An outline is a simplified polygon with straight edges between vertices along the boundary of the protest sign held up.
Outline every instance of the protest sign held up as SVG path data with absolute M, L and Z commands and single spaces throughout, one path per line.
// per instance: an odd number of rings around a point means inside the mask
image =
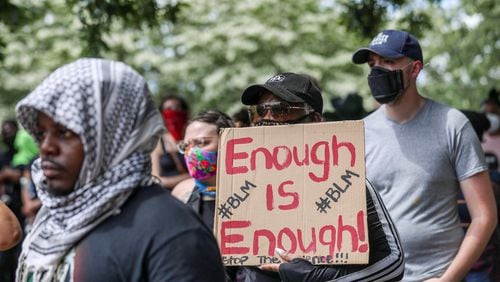
M 256 265 L 281 262 L 274 248 L 280 248 L 305 258 L 315 264 L 367 264 L 369 251 L 366 215 L 364 133 L 362 121 L 335 122 L 266 127 L 240 128 L 225 128 L 221 133 L 219 146 L 216 215 L 214 227 L 225 265 Z

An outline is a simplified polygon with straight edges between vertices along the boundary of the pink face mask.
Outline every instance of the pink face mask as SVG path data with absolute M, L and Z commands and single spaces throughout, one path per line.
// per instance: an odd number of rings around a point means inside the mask
M 216 175 L 217 165 L 217 151 L 206 151 L 200 148 L 194 147 L 190 147 L 185 153 L 185 160 L 190 175 L 194 178 L 198 180 L 203 180 L 215 175 Z

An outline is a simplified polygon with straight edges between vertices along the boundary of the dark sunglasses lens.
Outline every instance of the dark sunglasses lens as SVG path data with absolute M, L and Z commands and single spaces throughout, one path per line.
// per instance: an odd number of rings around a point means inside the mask
M 287 104 L 283 103 L 279 103 L 279 104 L 272 105 L 271 109 L 273 117 L 274 117 L 279 119 L 284 118 L 289 114 L 290 110 L 290 106 Z
M 270 110 L 273 117 L 279 119 L 286 118 L 287 116 L 290 112 L 290 107 L 291 106 L 286 103 L 275 103 L 277 104 L 272 104 L 254 105 L 250 107 L 250 115 L 253 116 L 257 115 L 259 117 L 263 117 L 267 114 L 268 110 Z
M 258 116 L 263 117 L 266 115 L 267 111 L 267 106 L 265 105 L 256 105 L 255 109 Z

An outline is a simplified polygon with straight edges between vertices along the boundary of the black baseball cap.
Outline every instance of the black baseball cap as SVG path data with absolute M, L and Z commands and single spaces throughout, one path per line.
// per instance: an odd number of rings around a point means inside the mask
M 296 73 L 287 72 L 285 73 L 281 73 L 274 76 L 269 79 L 263 84 L 258 84 L 252 85 L 245 89 L 241 96 L 241 100 L 244 105 L 256 105 L 263 92 L 269 91 L 274 95 L 288 102 L 295 103 L 304 102 L 308 104 L 317 112 L 322 113 L 323 105 L 323 101 L 320 89 L 312 80 L 310 76 Z
M 416 38 L 408 32 L 395 30 L 384 30 L 374 37 L 370 44 L 367 48 L 361 48 L 355 51 L 352 57 L 352 61 L 356 64 L 362 64 L 367 62 L 369 53 L 372 52 L 383 57 L 396 59 L 404 56 L 423 62 L 423 57 L 420 45 Z

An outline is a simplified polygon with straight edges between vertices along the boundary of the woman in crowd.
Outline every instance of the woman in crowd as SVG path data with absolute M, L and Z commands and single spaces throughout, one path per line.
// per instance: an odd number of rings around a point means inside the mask
M 202 218 L 209 228 L 213 228 L 215 206 L 216 184 L 217 154 L 219 134 L 220 128 L 234 127 L 234 124 L 230 117 L 223 113 L 215 110 L 208 110 L 200 113 L 188 121 L 185 133 L 184 140 L 179 143 L 179 151 L 183 153 L 188 170 L 191 178 L 183 181 L 176 186 L 172 192 L 173 196 L 190 205 Z
M 152 153 L 152 174 L 160 178 L 163 187 L 171 190 L 182 180 L 189 178 L 182 154 L 177 151 L 177 144 L 182 140 L 185 126 L 189 115 L 189 109 L 185 100 L 179 96 L 173 95 L 167 95 L 161 100 L 160 109 L 167 132 L 162 135 L 155 149 Z

